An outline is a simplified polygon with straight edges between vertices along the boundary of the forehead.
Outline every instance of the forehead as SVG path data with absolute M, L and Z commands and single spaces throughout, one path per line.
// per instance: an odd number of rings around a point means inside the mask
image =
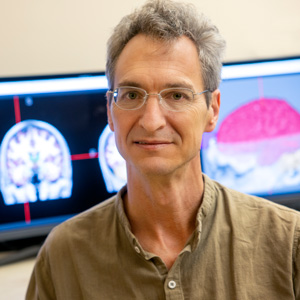
M 142 34 L 139 34 L 131 39 L 124 48 L 120 55 L 116 65 L 115 74 L 115 83 L 117 84 L 124 82 L 140 81 L 144 80 L 148 83 L 159 80 L 162 84 L 166 80 L 171 79 L 175 81 L 189 81 L 189 83 L 202 84 L 202 79 L 201 68 L 197 49 L 192 40 L 184 36 L 169 42 L 161 41 Z

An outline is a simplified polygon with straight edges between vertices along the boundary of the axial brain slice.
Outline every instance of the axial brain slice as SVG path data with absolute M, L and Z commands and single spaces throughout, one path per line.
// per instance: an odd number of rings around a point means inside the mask
M 61 135 L 54 127 L 47 123 L 33 120 L 28 120 L 17 124 L 7 133 L 3 140 L 1 147 L 1 164 L 2 168 L 1 173 L 1 188 L 5 204 L 9 205 L 18 203 L 33 202 L 37 201 L 38 199 L 43 201 L 48 200 L 70 197 L 72 188 L 72 173 L 69 150 L 65 141 Z

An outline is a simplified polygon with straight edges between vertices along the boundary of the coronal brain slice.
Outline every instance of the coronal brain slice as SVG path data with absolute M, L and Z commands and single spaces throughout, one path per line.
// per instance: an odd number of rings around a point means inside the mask
M 45 130 L 31 126 L 14 135 L 15 136 L 9 141 L 7 152 L 7 164 L 8 174 L 12 182 L 17 186 L 22 186 L 28 182 L 36 184 L 43 180 L 47 180 L 50 182 L 56 181 L 61 176 L 62 166 L 62 151 L 55 137 Z
M 11 204 L 37 201 L 37 199 L 42 200 L 49 200 L 69 197 L 71 195 L 72 183 L 71 176 L 72 172 L 69 152 L 66 143 L 59 132 L 52 126 L 44 122 L 31 120 L 32 121 L 24 121 L 23 127 L 18 124 L 20 130 L 13 130 L 12 134 L 7 133 L 6 137 L 6 142 L 2 142 L 1 153 L 2 168 L 4 163 L 5 169 L 2 173 L 4 177 L 1 181 L 2 192 L 4 196 L 6 204 Z

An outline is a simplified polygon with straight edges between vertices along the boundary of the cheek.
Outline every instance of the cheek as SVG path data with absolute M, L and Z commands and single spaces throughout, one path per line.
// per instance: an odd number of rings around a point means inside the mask
M 122 110 L 121 110 L 117 108 L 113 108 L 111 116 L 112 116 L 112 122 L 113 124 L 115 137 L 116 145 L 120 153 L 123 157 L 126 150 L 126 147 L 128 139 L 128 135 L 130 134 L 132 126 L 132 118 Z
M 110 119 L 109 122 L 110 128 L 114 133 L 116 145 L 119 151 L 120 151 L 119 146 L 120 148 L 120 138 L 122 135 L 122 128 L 124 128 L 124 125 L 123 127 L 121 123 L 120 125 L 120 118 L 117 117 L 115 111 L 112 110 L 110 115 Z
M 127 119 L 125 113 L 124 115 L 124 111 L 120 110 L 117 106 L 113 105 L 113 106 L 111 109 L 111 121 L 113 125 L 114 131 L 116 136 L 119 136 L 126 127 Z
M 187 124 L 184 126 L 185 130 L 185 131 L 182 136 L 189 142 L 187 143 L 193 150 L 197 149 L 197 151 L 201 149 L 202 136 L 205 130 L 207 123 L 207 117 L 208 113 L 207 109 L 201 109 L 191 108 L 189 111 L 190 113 L 188 118 L 184 121 L 182 121 L 182 124 Z
M 122 131 L 117 127 L 115 127 L 115 132 L 114 130 L 115 137 L 115 141 L 116 147 L 121 156 L 125 159 L 126 159 L 125 155 L 126 151 L 125 150 L 126 144 L 126 140 L 124 141 L 122 137 L 123 137 Z
M 192 148 L 196 150 L 196 151 L 200 151 L 201 147 L 202 137 L 202 132 L 199 131 L 201 130 L 196 130 L 195 129 L 194 134 L 192 137 L 193 143 L 193 147 L 190 148 Z
M 209 112 L 206 106 L 207 105 L 198 105 L 200 106 L 191 107 L 187 110 L 188 114 L 186 122 L 187 124 L 189 123 L 191 127 L 191 131 L 192 130 L 198 131 L 199 135 L 203 136 L 202 135 L 206 126 L 207 126 Z

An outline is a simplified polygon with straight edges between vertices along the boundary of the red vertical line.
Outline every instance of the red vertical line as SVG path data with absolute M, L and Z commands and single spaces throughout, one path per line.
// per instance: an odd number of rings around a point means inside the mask
M 25 221 L 26 223 L 30 223 L 31 222 L 30 209 L 29 204 L 27 201 L 25 204 L 24 202 L 24 207 Z
M 20 107 L 19 98 L 18 96 L 14 96 L 13 98 L 14 104 L 15 118 L 15 122 L 17 123 L 21 122 L 21 118 Z M 27 202 L 25 203 L 24 204 L 24 209 L 25 221 L 26 223 L 30 223 L 31 221 L 30 210 L 29 203 Z
M 21 118 L 20 107 L 19 98 L 18 96 L 14 96 L 13 101 L 14 99 L 14 103 L 15 117 L 15 122 L 17 123 L 21 122 Z

